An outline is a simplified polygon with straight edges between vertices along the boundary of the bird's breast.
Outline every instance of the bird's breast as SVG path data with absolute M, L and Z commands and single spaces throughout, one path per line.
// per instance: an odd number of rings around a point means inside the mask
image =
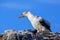
M 40 25 L 38 21 L 34 18 L 35 19 L 32 19 L 31 23 L 33 26 L 35 28 Z

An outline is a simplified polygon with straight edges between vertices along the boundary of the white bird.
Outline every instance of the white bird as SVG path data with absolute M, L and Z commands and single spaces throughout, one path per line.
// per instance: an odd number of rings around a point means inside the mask
M 38 16 L 34 16 L 31 12 L 23 12 L 23 14 L 18 17 L 21 18 L 26 16 L 29 20 L 34 28 L 35 29 L 39 32 L 50 31 L 51 31 L 49 22 L 48 22 L 44 19 L 43 18 Z

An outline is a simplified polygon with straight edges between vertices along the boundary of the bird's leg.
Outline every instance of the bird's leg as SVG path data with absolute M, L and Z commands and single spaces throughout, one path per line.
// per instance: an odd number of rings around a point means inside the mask
M 43 28 L 41 26 L 39 29 L 38 27 L 38 32 L 42 32 L 40 33 L 44 32 Z

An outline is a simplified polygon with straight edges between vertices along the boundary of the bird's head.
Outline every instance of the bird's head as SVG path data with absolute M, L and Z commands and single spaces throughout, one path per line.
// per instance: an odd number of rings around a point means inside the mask
M 31 14 L 28 10 L 28 12 L 24 12 L 17 18 L 23 18 L 21 17 L 29 16 Z

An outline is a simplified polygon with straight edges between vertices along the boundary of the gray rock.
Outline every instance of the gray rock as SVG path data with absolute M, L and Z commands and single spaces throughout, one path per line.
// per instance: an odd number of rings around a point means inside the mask
M 0 40 L 60 40 L 60 33 L 48 32 L 46 32 L 40 33 L 33 30 L 19 30 L 18 32 L 14 30 L 7 30 L 2 34 L 0 34 Z

